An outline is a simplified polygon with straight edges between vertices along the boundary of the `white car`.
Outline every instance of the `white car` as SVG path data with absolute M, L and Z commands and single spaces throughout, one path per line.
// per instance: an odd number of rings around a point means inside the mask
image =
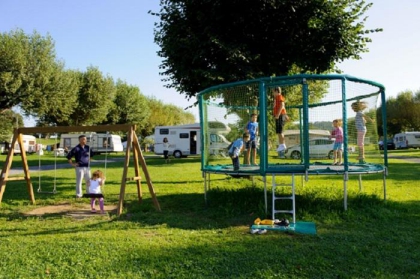
M 309 140 L 309 156 L 312 158 L 327 158 L 332 159 L 333 157 L 333 148 L 335 140 L 336 139 L 322 138 L 315 138 Z M 299 159 L 302 157 L 302 153 L 300 145 L 295 145 L 286 149 L 285 154 L 286 157 L 289 157 L 293 159 Z

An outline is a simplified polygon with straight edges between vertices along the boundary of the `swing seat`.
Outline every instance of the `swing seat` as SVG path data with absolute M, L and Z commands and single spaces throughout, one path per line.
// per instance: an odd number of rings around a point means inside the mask
M 82 197 L 87 198 L 104 198 L 103 194 L 101 193 L 86 193 L 82 195 L 84 196 Z

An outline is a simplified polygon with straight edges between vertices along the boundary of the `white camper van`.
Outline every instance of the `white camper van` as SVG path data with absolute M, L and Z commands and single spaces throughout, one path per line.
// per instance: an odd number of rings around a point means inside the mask
M 25 151 L 30 154 L 34 153 L 37 151 L 36 148 L 36 137 L 31 135 L 22 135 L 22 139 Z M 13 147 L 15 155 L 16 154 L 21 152 L 18 141 L 17 143 L 16 141 L 14 148 Z M 2 148 L 2 153 L 6 153 L 7 152 L 7 148 L 5 147 Z M 13 138 L 11 138 L 10 142 L 11 142 Z
M 395 134 L 394 137 L 395 148 L 397 149 L 412 148 L 420 148 L 420 132 L 416 131 L 417 132 L 407 132 Z
M 85 134 L 87 141 L 87 145 L 89 145 L 93 153 L 98 154 L 108 152 L 123 152 L 123 146 L 121 141 L 121 137 L 117 135 L 96 133 L 91 134 Z M 61 134 L 60 147 L 67 151 L 69 151 L 74 147 L 79 144 L 79 136 L 82 134 Z
M 171 126 L 159 126 L 155 127 L 155 132 L 154 136 L 155 140 L 154 149 L 155 154 L 159 155 L 163 155 L 163 139 L 166 137 L 169 143 L 169 154 L 177 158 L 185 157 L 191 155 L 199 155 L 201 152 L 200 127 L 200 123 L 195 123 L 193 124 Z M 216 155 L 221 154 L 223 155 L 230 143 L 225 137 L 224 134 L 230 132 L 230 127 L 221 122 L 215 122 L 209 122 L 209 130 L 210 154 Z

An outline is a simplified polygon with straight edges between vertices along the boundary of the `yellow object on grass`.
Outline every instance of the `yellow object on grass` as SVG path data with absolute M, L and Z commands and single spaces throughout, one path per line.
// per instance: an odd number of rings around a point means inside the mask
M 274 220 L 268 219 L 260 220 L 262 219 L 258 218 L 254 220 L 254 224 L 257 225 L 272 225 L 274 224 Z

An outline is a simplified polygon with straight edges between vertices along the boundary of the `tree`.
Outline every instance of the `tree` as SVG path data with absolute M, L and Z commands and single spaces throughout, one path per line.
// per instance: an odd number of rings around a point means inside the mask
M 21 30 L 16 30 L 9 33 L 0 33 L 0 111 L 10 109 L 15 106 L 20 106 L 23 111 L 27 114 L 34 113 L 34 107 L 33 102 L 45 99 L 45 88 L 48 87 L 51 80 L 51 76 L 57 69 L 57 64 L 55 57 L 54 42 L 50 36 L 43 37 L 35 32 L 31 35 L 27 35 Z
M 80 73 L 72 70 L 64 70 L 62 64 L 57 64 L 57 70 L 51 75 L 49 84 L 44 89 L 45 95 L 43 98 L 35 99 L 25 107 L 30 107 L 32 111 L 38 115 L 37 126 L 68 125 L 72 122 L 71 116 L 78 104 L 79 79 L 78 78 Z
M 0 121 L 1 125 L 0 134 L 0 142 L 10 142 L 12 136 L 15 128 L 22 127 L 23 127 L 23 119 L 21 115 L 20 114 L 8 109 L 9 110 L 3 110 L 0 114 Z
M 367 51 L 368 34 L 381 31 L 381 29 L 367 30 L 364 26 L 366 19 L 362 16 L 373 5 L 362 0 L 339 0 L 333 1 L 317 0 L 307 1 L 285 0 L 193 0 L 161 0 L 161 9 L 159 13 L 151 13 L 159 17 L 160 22 L 155 25 L 155 42 L 162 48 L 158 53 L 163 59 L 161 67 L 167 87 L 175 89 L 189 98 L 194 97 L 197 92 L 217 84 L 274 75 L 286 75 L 295 65 L 303 71 L 324 72 L 332 69 L 336 63 L 350 58 L 359 59 L 359 54 Z
M 391 135 L 405 131 L 420 131 L 420 90 L 415 92 L 408 90 L 399 93 L 396 98 L 392 97 L 388 98 L 386 102 L 387 120 L 387 133 Z M 378 131 L 382 131 L 382 105 L 377 109 L 378 121 Z M 382 136 L 382 132 L 380 135 Z
M 148 102 L 147 98 L 141 94 L 139 88 L 135 86 L 129 85 L 122 81 L 118 80 L 115 87 L 116 89 L 116 93 L 113 105 L 108 114 L 108 124 L 124 124 L 128 123 L 137 125 L 140 130 L 149 117 L 150 113 Z
M 79 81 L 80 87 L 77 96 L 78 101 L 70 118 L 72 122 L 68 125 L 93 125 L 106 121 L 108 112 L 112 105 L 115 95 L 115 86 L 112 77 L 104 77 L 97 67 L 89 67 L 85 73 L 79 73 Z

